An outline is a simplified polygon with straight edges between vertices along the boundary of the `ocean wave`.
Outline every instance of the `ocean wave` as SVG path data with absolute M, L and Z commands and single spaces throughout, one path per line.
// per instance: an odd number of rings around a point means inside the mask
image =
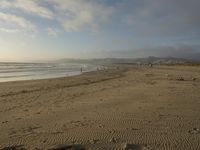
M 9 81 L 23 80 L 36 79 L 41 79 L 57 77 L 64 77 L 64 76 L 80 74 L 81 73 L 81 69 L 86 72 L 94 70 L 94 68 L 97 68 L 93 65 L 88 64 L 84 64 L 58 63 L 0 63 L 0 82 Z

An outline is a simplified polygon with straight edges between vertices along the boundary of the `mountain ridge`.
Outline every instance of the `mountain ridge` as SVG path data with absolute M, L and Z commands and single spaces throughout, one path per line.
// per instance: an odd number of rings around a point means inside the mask
M 77 59 L 69 58 L 57 60 L 54 62 L 67 63 L 87 63 L 104 64 L 193 64 L 200 63 L 200 59 L 199 61 L 191 59 L 182 58 L 170 57 L 162 57 L 148 56 L 150 57 L 138 58 L 103 58 L 85 59 Z

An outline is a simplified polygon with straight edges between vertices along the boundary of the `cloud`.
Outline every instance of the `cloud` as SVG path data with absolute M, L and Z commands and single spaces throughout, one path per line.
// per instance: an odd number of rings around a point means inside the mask
M 166 36 L 183 36 L 193 34 L 198 31 L 198 35 L 200 31 L 200 5 L 200 1 L 196 0 L 175 0 L 177 1 L 171 0 L 147 0 L 133 1 L 125 0 L 119 3 L 117 8 L 119 16 L 120 16 L 123 24 L 128 25 L 129 29 L 131 29 L 136 35 L 153 36 L 159 36 L 157 35 Z
M 20 30 L 14 29 L 10 29 L 4 28 L 0 28 L 0 32 L 13 33 L 15 33 L 19 31 Z
M 44 18 L 52 19 L 53 17 L 53 13 L 48 9 L 39 5 L 37 2 L 39 1 L 37 0 L 33 1 L 29 0 L 1 0 L 0 3 L 0 8 L 8 9 L 12 9 L 13 8 L 21 10 L 26 12 L 31 13 Z
M 53 20 L 54 23 L 57 23 L 67 31 L 67 32 L 72 31 L 79 31 L 83 30 L 94 31 L 98 31 L 102 25 L 110 20 L 111 15 L 112 16 L 114 8 L 112 6 L 108 6 L 104 3 L 97 0 L 47 0 L 41 1 L 37 0 L 33 1 L 29 0 L 1 0 L 0 3 L 0 9 L 7 10 L 5 11 L 11 12 L 10 9 L 15 9 L 19 11 L 22 11 L 28 14 L 32 14 L 40 17 L 44 19 L 49 19 Z
M 57 36 L 60 32 L 58 29 L 54 28 L 48 27 L 46 30 L 48 34 L 49 35 L 53 36 Z
M 55 11 L 56 17 L 57 19 L 66 31 L 79 31 L 82 29 L 86 29 L 94 31 L 98 30 L 101 25 L 108 21 L 111 16 L 113 12 L 113 8 L 97 1 L 85 0 L 45 0 L 52 3 L 54 3 L 53 4 Z
M 200 5 L 200 1 L 196 0 L 149 0 L 142 0 L 138 1 L 130 0 L 61 0 L 42 0 L 44 1 L 36 0 L 0 0 L 0 11 L 12 13 L 26 17 L 26 20 L 31 19 L 30 14 L 40 17 L 30 21 L 35 21 L 35 24 L 40 24 L 44 23 L 46 25 L 45 29 L 48 28 L 48 24 L 46 22 L 50 23 L 49 28 L 52 24 L 57 26 L 57 28 L 62 28 L 68 32 L 76 32 L 84 30 L 85 31 L 97 31 L 102 28 L 106 27 L 108 23 L 110 31 L 119 30 L 122 32 L 126 32 L 135 36 L 156 37 L 162 36 L 163 37 L 168 37 L 185 36 L 192 35 L 200 33 L 200 11 L 199 7 Z M 51 32 L 50 34 L 54 34 L 53 33 L 52 29 Z
M 28 31 L 35 31 L 36 28 L 34 24 L 33 24 L 29 21 L 24 18 L 22 18 L 22 17 L 11 14 L 5 13 L 0 12 L 0 25 L 1 31 L 8 32 L 15 32 L 19 30 Z

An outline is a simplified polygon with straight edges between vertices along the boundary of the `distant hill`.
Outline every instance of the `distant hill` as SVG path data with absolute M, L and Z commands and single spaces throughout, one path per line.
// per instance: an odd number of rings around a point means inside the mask
M 104 64 L 151 64 L 149 63 L 154 64 L 193 64 L 197 63 L 200 64 L 200 61 L 188 59 L 183 58 L 165 57 L 161 58 L 159 57 L 149 56 L 151 57 L 141 58 L 134 59 L 126 58 L 111 58 L 93 59 L 64 59 L 58 60 L 55 62 L 64 63 L 81 63 Z
M 152 63 L 150 64 L 185 64 L 196 63 L 200 63 L 200 62 L 199 62 L 195 60 L 193 60 L 182 58 L 166 57 L 162 58 L 150 56 L 151 57 L 143 58 L 135 59 L 136 64 L 137 63 L 146 64 Z

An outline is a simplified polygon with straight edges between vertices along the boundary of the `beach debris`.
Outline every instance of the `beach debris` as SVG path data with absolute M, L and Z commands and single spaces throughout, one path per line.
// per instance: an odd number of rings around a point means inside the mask
M 140 130 L 137 128 L 131 128 L 131 130 Z
M 47 138 L 42 141 L 44 143 L 46 143 L 48 139 Z
M 112 134 L 116 133 L 115 132 L 115 130 L 114 129 L 107 131 Z
M 128 128 L 127 126 L 126 130 L 140 130 L 136 128 Z
M 154 75 L 150 73 L 146 73 L 145 75 L 146 77 L 150 77 Z
M 8 121 L 3 121 L 2 124 L 8 123 Z
M 198 128 L 194 128 L 191 130 L 189 130 L 189 133 L 194 134 L 200 134 L 200 129 Z
M 192 81 L 196 81 L 198 79 L 193 77 L 192 80 Z
M 117 139 L 113 137 L 113 138 L 110 139 L 110 142 L 115 143 L 117 143 Z
M 90 139 L 89 142 L 91 144 L 95 144 L 100 140 L 94 139 Z
M 71 145 L 57 145 L 47 150 L 86 150 L 86 149 L 83 145 L 79 144 L 75 144 Z
M 137 144 L 131 144 L 125 143 L 124 149 L 127 150 L 152 150 L 152 148 L 141 145 Z
M 26 150 L 23 145 L 17 145 L 15 146 L 11 146 L 5 147 L 1 149 L 0 150 Z
M 169 77 L 169 74 L 165 74 L 166 77 Z
M 183 81 L 186 80 L 182 77 L 179 77 L 175 80 L 179 81 Z
M 100 124 L 99 123 L 99 128 L 104 128 L 104 125 Z

